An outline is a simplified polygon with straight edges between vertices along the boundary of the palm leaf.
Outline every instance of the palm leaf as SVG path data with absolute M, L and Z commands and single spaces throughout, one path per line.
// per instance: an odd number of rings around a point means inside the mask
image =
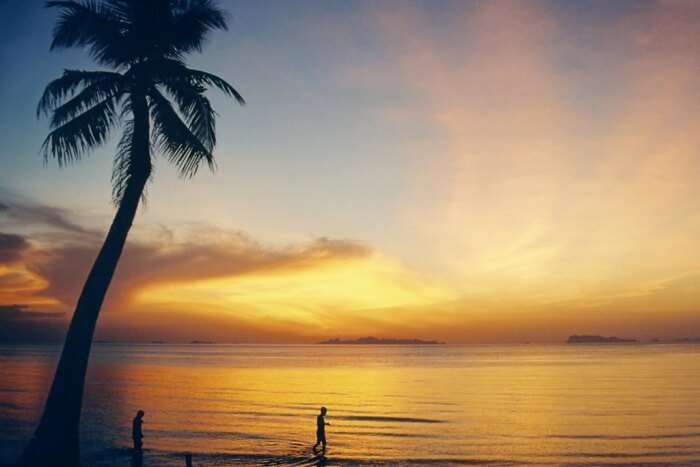
M 184 81 L 192 85 L 206 88 L 213 86 L 220 90 L 228 96 L 236 99 L 239 104 L 245 105 L 245 101 L 241 94 L 230 84 L 222 78 L 210 73 L 186 67 L 183 62 L 173 59 L 161 59 L 152 63 L 153 67 L 154 78 L 159 82 L 170 85 L 180 83 Z
M 112 97 L 100 102 L 86 111 L 65 123 L 55 128 L 49 133 L 42 146 L 42 150 L 45 158 L 54 157 L 58 160 L 59 165 L 62 166 L 80 159 L 85 152 L 104 143 L 108 137 L 110 131 L 117 119 L 117 115 L 115 111 L 115 101 Z
M 169 39 L 171 45 L 178 56 L 193 51 L 201 51 L 207 33 L 216 29 L 227 30 L 226 15 L 210 0 L 173 0 L 171 4 L 173 8 L 171 35 Z
M 245 100 L 239 92 L 231 85 L 222 78 L 210 73 L 194 69 L 188 68 L 186 69 L 190 80 L 195 83 L 201 85 L 209 85 L 217 88 L 230 97 L 235 98 L 238 103 L 245 106 Z
M 88 86 L 74 97 L 54 110 L 51 122 L 51 127 L 56 127 L 61 125 L 100 102 L 107 99 L 114 99 L 118 101 L 120 96 L 125 92 L 125 84 L 123 80 L 119 79 L 104 79 L 96 82 Z
M 117 206 L 122 199 L 125 191 L 133 172 L 133 159 L 134 155 L 133 146 L 133 129 L 134 123 L 132 118 L 124 123 L 124 128 L 122 136 L 117 146 L 117 151 L 114 158 L 112 175 L 111 179 L 112 183 L 112 191 L 113 201 Z
M 181 176 L 188 178 L 195 175 L 203 159 L 213 170 L 214 166 L 214 159 L 212 153 L 207 148 L 182 120 L 170 103 L 158 90 L 154 89 L 149 93 L 151 117 L 153 122 L 153 140 L 158 150 L 168 157 L 170 161 L 176 165 Z
M 87 47 L 92 55 L 98 63 L 121 66 L 128 62 L 129 56 L 128 50 L 125 46 L 124 39 L 128 24 L 120 20 L 120 16 L 115 14 L 116 10 L 107 3 L 90 0 L 80 1 L 47 1 L 46 6 L 50 8 L 58 8 L 60 12 L 58 20 L 54 29 L 51 50 L 58 48 Z
M 212 151 L 216 143 L 215 124 L 216 114 L 208 98 L 203 94 L 205 90 L 203 87 L 193 85 L 184 82 L 175 84 L 165 84 L 164 86 L 170 96 L 174 99 L 177 104 L 180 114 L 185 117 L 187 125 L 196 137 L 201 141 L 208 151 Z
M 90 86 L 97 83 L 113 81 L 122 79 L 122 75 L 114 72 L 100 71 L 65 70 L 62 76 L 50 82 L 45 89 L 37 107 L 37 117 L 41 116 L 41 114 L 48 115 L 55 109 L 67 98 L 73 95 L 78 88 Z

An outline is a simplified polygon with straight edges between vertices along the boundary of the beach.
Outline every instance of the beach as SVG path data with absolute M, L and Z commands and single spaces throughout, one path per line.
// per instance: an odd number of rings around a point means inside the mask
M 700 465 L 700 408 L 696 402 L 700 387 L 700 345 L 637 345 L 389 346 L 97 344 L 93 347 L 80 429 L 83 465 L 128 465 L 130 461 L 131 421 L 137 409 L 145 410 L 143 465 L 184 465 L 184 454 L 191 451 L 196 465 L 316 465 L 311 448 L 315 440 L 315 418 L 321 405 L 328 406 L 328 451 L 324 465 L 645 465 Z M 41 345 L 0 347 L 0 462 L 9 463 L 17 456 L 38 418 L 60 347 Z

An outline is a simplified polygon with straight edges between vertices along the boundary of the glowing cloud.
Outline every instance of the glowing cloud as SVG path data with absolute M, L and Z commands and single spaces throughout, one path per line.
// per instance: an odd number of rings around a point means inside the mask
M 454 295 L 444 287 L 432 284 L 427 280 L 405 270 L 396 263 L 378 256 L 325 262 L 309 267 L 271 271 L 263 271 L 244 275 L 194 281 L 148 285 L 135 296 L 134 305 L 167 309 L 194 308 L 203 312 L 218 313 L 224 312 L 261 320 L 271 319 L 309 326 L 316 332 L 333 327 L 336 315 L 373 311 L 381 314 L 381 309 L 427 306 L 453 299 Z M 344 332 L 355 333 L 358 329 L 344 329 Z

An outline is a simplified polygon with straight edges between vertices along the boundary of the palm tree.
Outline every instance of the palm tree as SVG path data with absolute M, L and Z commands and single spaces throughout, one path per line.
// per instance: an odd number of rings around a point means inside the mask
M 60 14 L 53 33 L 52 49 L 76 47 L 86 47 L 95 61 L 110 71 L 66 70 L 62 76 L 48 84 L 38 105 L 37 115 L 51 116 L 51 130 L 43 145 L 44 158 L 55 158 L 61 167 L 78 160 L 90 150 L 106 142 L 111 130 L 119 125 L 124 128 L 117 148 L 112 179 L 116 215 L 82 290 L 75 309 L 40 423 L 20 459 L 20 465 L 79 465 L 79 424 L 85 375 L 94 331 L 101 306 L 116 267 L 152 169 L 152 153 L 159 152 L 174 163 L 183 177 L 193 177 L 202 161 L 214 168 L 213 149 L 215 145 L 215 113 L 205 93 L 208 87 L 215 87 L 244 105 L 242 96 L 223 79 L 206 72 L 188 68 L 183 61 L 184 55 L 201 49 L 208 31 L 227 28 L 225 14 L 210 0 L 77 0 L 73 1 L 49 1 L 45 6 L 59 9 Z

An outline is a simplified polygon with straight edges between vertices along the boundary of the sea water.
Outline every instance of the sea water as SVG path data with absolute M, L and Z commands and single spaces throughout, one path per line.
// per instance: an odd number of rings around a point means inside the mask
M 700 465 L 700 345 L 542 345 L 486 346 L 242 345 L 94 344 L 88 373 L 80 433 L 84 465 L 130 465 L 131 421 L 138 409 L 145 410 L 143 465 L 184 465 L 184 453 L 192 453 L 195 465 L 421 465 L 683 466 Z M 0 464 L 12 461 L 29 438 L 41 412 L 60 346 L 0 346 Z M 325 457 L 312 454 L 319 407 L 328 407 L 327 450 Z

